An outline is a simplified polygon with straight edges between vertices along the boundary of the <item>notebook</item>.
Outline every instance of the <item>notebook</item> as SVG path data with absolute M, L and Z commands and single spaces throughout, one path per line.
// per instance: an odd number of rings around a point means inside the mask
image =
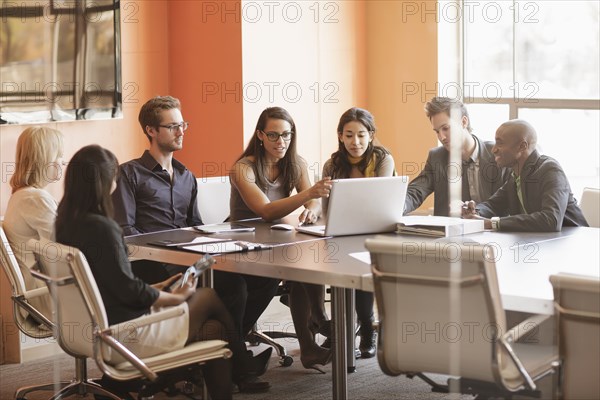
M 397 222 L 402 218 L 408 183 L 408 176 L 399 176 L 395 177 L 377 177 L 334 180 L 329 199 L 329 203 L 325 225 L 313 225 L 299 226 L 296 231 L 318 236 L 338 236 L 390 232 L 395 231 Z

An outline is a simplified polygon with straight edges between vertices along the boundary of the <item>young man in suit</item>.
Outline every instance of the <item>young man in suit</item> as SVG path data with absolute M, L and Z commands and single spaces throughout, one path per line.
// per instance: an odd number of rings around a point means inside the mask
M 536 148 L 537 134 L 533 126 L 523 120 L 511 120 L 502 124 L 497 130 L 492 151 L 498 166 L 508 168 L 512 171 L 508 180 L 498 191 L 485 202 L 477 204 L 472 201 L 465 203 L 463 210 L 463 217 L 483 219 L 486 228 L 502 231 L 558 232 L 565 226 L 588 226 L 584 217 L 572 194 L 568 180 L 560 164 L 552 158 L 539 153 Z
M 430 194 L 435 193 L 434 210 L 434 215 L 445 216 L 450 215 L 450 181 L 456 179 L 452 174 L 462 176 L 460 200 L 462 202 L 470 200 L 478 202 L 487 200 L 493 193 L 501 187 L 507 177 L 505 171 L 497 165 L 491 152 L 494 142 L 484 142 L 471 133 L 472 130 L 467 109 L 462 102 L 445 97 L 435 97 L 425 104 L 426 114 L 442 146 L 430 150 L 423 170 L 409 185 L 406 198 L 404 214 L 406 214 L 418 208 Z M 460 165 L 452 166 L 450 154 L 452 146 L 452 141 L 458 142 L 457 151 L 460 151 Z

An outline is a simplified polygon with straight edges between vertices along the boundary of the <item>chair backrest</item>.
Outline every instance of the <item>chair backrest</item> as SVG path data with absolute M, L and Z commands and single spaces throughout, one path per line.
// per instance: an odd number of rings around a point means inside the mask
M 559 385 L 564 399 L 587 399 L 600 398 L 600 279 L 596 277 L 587 277 L 563 274 L 550 276 L 554 291 L 555 306 L 557 314 L 559 350 L 561 361 L 562 381 Z
M 586 187 L 583 191 L 579 204 L 584 216 L 590 227 L 600 227 L 600 189 L 596 188 L 590 188 Z
M 37 240 L 32 239 L 28 243 L 29 248 L 33 250 L 40 272 L 54 279 L 54 283 L 47 283 L 56 308 L 57 339 L 62 349 L 69 354 L 76 357 L 94 357 L 94 329 L 108 329 L 108 320 L 100 293 L 85 257 L 78 249 L 43 239 Z M 109 359 L 111 354 L 103 354 L 105 359 Z
M 198 192 L 197 199 L 201 217 L 205 224 L 209 224 L 220 223 L 226 220 L 230 213 L 230 207 L 229 203 L 231 190 L 230 181 L 228 176 L 221 176 L 219 177 L 211 177 L 197 178 L 198 188 Z
M 504 368 L 503 355 L 496 339 L 505 332 L 506 324 L 499 293 L 495 267 L 495 255 L 493 247 L 478 245 L 460 245 L 455 243 L 413 242 L 400 241 L 395 238 L 368 238 L 365 245 L 370 252 L 376 299 L 379 313 L 378 361 L 383 371 L 390 375 L 425 372 L 440 373 L 478 380 L 503 384 L 499 369 Z
M 41 328 L 39 323 L 26 317 L 29 314 L 22 311 L 28 307 L 35 310 L 38 314 L 42 313 L 27 301 L 28 294 L 41 289 L 37 289 L 30 291 L 27 290 L 23 276 L 17 260 L 14 254 L 4 230 L 2 226 L 2 222 L 0 222 L 0 238 L 1 242 L 0 249 L 0 261 L 11 286 L 13 305 L 15 323 L 24 334 L 33 338 L 46 338 L 52 336 L 51 325 L 47 324 L 47 329 Z
M 2 242 L 0 252 L 0 261 L 2 262 L 2 266 L 7 276 L 11 286 L 13 296 L 18 296 L 23 295 L 26 291 L 26 286 L 19 266 L 4 230 L 2 226 L 2 222 L 0 222 L 0 237 Z

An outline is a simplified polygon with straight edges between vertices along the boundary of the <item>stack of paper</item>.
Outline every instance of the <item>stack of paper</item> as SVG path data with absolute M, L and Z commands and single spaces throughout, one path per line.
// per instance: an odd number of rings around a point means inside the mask
M 484 231 L 484 220 L 466 219 L 435 216 L 406 216 L 401 218 L 397 225 L 396 233 L 418 235 L 433 237 L 445 237 L 469 234 Z

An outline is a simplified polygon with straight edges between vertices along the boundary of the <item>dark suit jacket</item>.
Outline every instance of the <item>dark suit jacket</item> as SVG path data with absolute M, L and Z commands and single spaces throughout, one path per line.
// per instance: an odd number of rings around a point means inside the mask
M 527 214 L 522 213 L 517 193 L 515 180 L 512 174 L 507 181 L 488 201 L 478 204 L 476 208 L 481 216 L 488 218 L 494 216 L 500 216 L 499 229 L 503 231 L 524 231 L 545 232 L 560 231 L 563 226 L 588 226 L 584 217 L 572 194 L 568 180 L 559 163 L 552 158 L 534 151 L 525 162 L 521 176 L 521 190 L 525 209 Z
M 430 150 L 424 170 L 409 184 L 405 205 L 404 214 L 408 213 L 418 208 L 431 193 L 435 193 L 434 210 L 434 215 L 449 216 L 449 191 L 447 170 L 449 161 L 449 152 L 441 146 Z M 487 199 L 501 187 L 508 177 L 508 173 L 505 169 L 499 168 L 495 162 L 492 152 L 493 142 L 481 142 L 477 137 L 473 135 L 479 146 L 479 171 L 480 193 L 483 199 Z M 461 201 L 471 200 L 466 172 L 466 168 L 463 168 L 462 191 Z

